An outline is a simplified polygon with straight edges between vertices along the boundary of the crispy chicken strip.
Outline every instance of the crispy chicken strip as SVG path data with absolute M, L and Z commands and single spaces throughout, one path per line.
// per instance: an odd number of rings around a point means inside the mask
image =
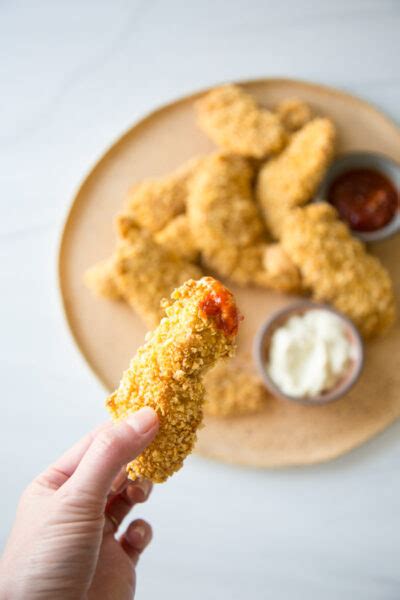
M 184 459 L 192 450 L 196 440 L 196 432 L 202 420 L 203 414 L 204 389 L 202 378 L 205 373 L 219 358 L 233 354 L 240 317 L 232 294 L 218 282 L 210 277 L 205 277 L 197 281 L 190 280 L 172 293 L 172 302 L 165 309 L 166 315 L 155 330 L 148 335 L 145 345 L 140 348 L 123 375 L 118 389 L 107 399 L 107 407 L 116 421 L 145 406 L 150 406 L 157 412 L 160 422 L 160 428 L 157 437 L 145 451 L 127 467 L 129 477 L 133 480 L 141 476 L 158 483 L 163 482 L 171 475 L 182 467 Z
M 292 208 L 302 205 L 309 201 L 317 189 L 333 156 L 335 137 L 335 131 L 333 123 L 329 119 L 315 118 L 292 136 L 290 143 L 280 155 L 265 164 L 260 171 L 257 183 L 257 196 L 267 225 L 274 238 L 279 239 L 286 226 L 286 218 Z
M 273 289 L 278 291 L 292 293 L 304 291 L 300 272 L 298 268 L 285 251 L 280 243 L 268 243 L 262 249 L 262 269 L 256 273 L 254 282 L 260 286 Z
M 211 270 L 241 285 L 256 284 L 284 291 L 294 291 L 300 287 L 300 279 L 298 270 L 281 249 L 275 245 L 274 258 L 269 255 L 269 246 L 266 242 L 266 231 L 252 194 L 253 169 L 248 160 L 242 157 L 220 153 L 216 153 L 206 158 L 193 180 L 187 204 L 188 216 L 193 233 L 201 250 L 203 262 Z M 280 253 L 283 260 L 278 260 Z
M 201 162 L 201 158 L 194 158 L 187 162 L 172 173 L 160 178 L 145 180 L 133 187 L 128 195 L 126 212 L 130 214 L 140 226 L 153 233 L 162 229 L 168 224 L 171 219 L 184 212 L 189 183 L 198 166 Z
M 221 361 L 206 375 L 204 382 L 206 393 L 204 408 L 204 413 L 211 416 L 221 418 L 238 416 L 257 412 L 266 407 L 269 395 L 262 382 L 256 376 L 244 369 L 225 361 Z
M 182 214 L 173 219 L 160 231 L 155 234 L 155 239 L 159 245 L 189 261 L 196 261 L 199 254 L 198 244 L 196 238 L 193 234 L 190 225 L 189 220 L 186 214 Z
M 157 325 L 163 313 L 160 302 L 163 298 L 168 297 L 174 289 L 189 279 L 202 277 L 201 270 L 196 266 L 183 259 L 176 254 L 168 251 L 155 242 L 150 233 L 139 228 L 130 217 L 123 216 L 119 217 L 119 228 L 124 231 L 126 242 L 118 247 L 114 258 L 114 268 L 116 285 L 121 295 L 143 319 L 150 328 Z
M 227 151 L 240 155 L 257 158 L 263 158 L 282 149 L 286 140 L 285 131 L 278 116 L 272 112 L 259 107 L 253 98 L 240 87 L 233 85 L 225 85 L 210 91 L 196 103 L 198 115 L 198 123 L 201 129 L 218 145 Z
M 310 106 L 306 103 L 298 98 L 287 98 L 278 104 L 275 110 L 286 130 L 290 132 L 296 131 L 301 128 L 312 119 L 312 112 Z
M 395 316 L 395 303 L 392 283 L 389 275 L 378 259 L 368 254 L 363 244 L 352 236 L 346 224 L 339 220 L 337 213 L 331 205 L 322 202 L 294 210 L 288 219 L 282 238 L 282 244 L 287 253 L 300 269 L 305 285 L 311 289 L 315 300 L 331 303 L 351 319 L 366 338 L 382 333 L 393 323 Z
M 115 279 L 115 273 L 114 260 L 111 258 L 99 262 L 87 270 L 84 275 L 84 281 L 86 285 L 95 295 L 106 298 L 110 300 L 117 300 L 121 298 L 121 295 L 118 289 Z

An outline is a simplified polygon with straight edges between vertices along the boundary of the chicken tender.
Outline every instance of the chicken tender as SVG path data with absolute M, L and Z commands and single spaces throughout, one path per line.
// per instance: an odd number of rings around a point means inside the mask
M 212 90 L 199 100 L 196 105 L 198 116 L 198 123 L 200 127 L 214 142 L 225 150 L 236 154 L 260 159 L 281 150 L 286 141 L 285 131 L 278 116 L 272 112 L 259 107 L 253 98 L 240 87 L 233 85 L 225 85 Z
M 184 459 L 193 449 L 196 439 L 196 432 L 202 421 L 204 396 L 203 375 L 222 357 L 233 355 L 240 316 L 232 294 L 217 281 L 207 276 L 197 281 L 190 280 L 171 294 L 172 301 L 165 309 L 166 315 L 155 330 L 148 335 L 145 345 L 140 348 L 123 375 L 118 389 L 107 399 L 107 407 L 116 421 L 145 406 L 149 406 L 157 412 L 160 422 L 159 432 L 149 447 L 127 467 L 128 475 L 133 480 L 141 476 L 157 483 L 163 482 L 182 467 Z
M 128 195 L 126 212 L 130 214 L 137 224 L 153 233 L 162 229 L 168 224 L 171 219 L 184 212 L 188 190 L 189 183 L 198 166 L 201 162 L 201 158 L 195 158 L 190 160 L 172 173 L 161 178 L 145 180 L 133 187 Z
M 254 170 L 250 162 L 245 158 L 218 152 L 207 157 L 193 180 L 187 206 L 189 219 L 194 235 L 200 237 L 199 243 L 206 239 L 207 244 L 212 244 L 215 238 L 228 240 L 235 243 L 241 247 L 249 246 L 261 240 L 265 232 L 265 228 L 258 210 L 257 206 L 252 197 L 252 183 L 254 175 Z
M 312 112 L 310 106 L 303 101 L 297 98 L 289 98 L 280 102 L 277 106 L 275 110 L 286 130 L 290 132 L 296 131 L 301 128 L 312 119 Z
M 155 239 L 159 245 L 189 261 L 196 261 L 199 255 L 199 251 L 197 241 L 192 232 L 187 214 L 182 214 L 173 219 L 160 231 L 155 234 Z
M 128 230 L 127 239 L 128 243 L 122 244 L 117 248 L 114 260 L 115 279 L 118 290 L 122 296 L 150 327 L 157 325 L 163 313 L 160 302 L 163 298 L 168 297 L 174 289 L 189 279 L 202 277 L 201 269 L 158 245 L 147 231 L 141 229 L 128 217 L 120 217 L 119 226 Z
M 284 250 L 280 243 L 270 243 L 262 246 L 262 269 L 258 271 L 255 277 L 255 283 L 263 287 L 269 287 L 278 291 L 292 293 L 304 291 L 300 271 Z
M 221 361 L 205 377 L 204 382 L 206 393 L 204 408 L 204 413 L 211 416 L 221 418 L 239 416 L 258 412 L 266 407 L 269 395 L 261 381 L 256 376 L 244 369 L 225 361 Z
M 312 198 L 320 183 L 333 156 L 335 140 L 335 129 L 333 124 L 330 120 L 322 118 L 315 118 L 292 136 L 290 143 L 278 157 L 266 163 L 260 171 L 257 183 L 257 195 L 268 229 L 275 238 L 279 239 L 286 226 L 286 219 L 292 208 L 305 204 Z
M 322 202 L 292 211 L 282 235 L 282 244 L 287 253 L 300 270 L 305 284 L 311 291 L 315 300 L 331 303 L 350 318 L 366 338 L 382 333 L 393 323 L 395 316 L 395 304 L 393 286 L 389 275 L 378 259 L 368 254 L 363 244 L 357 239 L 353 238 L 347 225 L 339 220 L 336 210 L 331 205 Z
M 115 278 L 115 268 L 113 258 L 101 261 L 87 270 L 84 275 L 84 281 L 86 285 L 95 295 L 112 300 L 117 300 L 121 298 L 121 295 L 118 289 Z
M 256 284 L 281 290 L 289 291 L 298 289 L 300 282 L 298 270 L 287 257 L 282 273 L 276 269 L 277 261 L 272 272 L 267 271 L 269 260 L 265 260 L 268 247 L 265 228 L 252 194 L 253 168 L 248 160 L 242 157 L 220 153 L 216 153 L 205 159 L 192 183 L 187 205 L 188 215 L 191 227 L 201 251 L 203 263 L 222 277 L 229 278 L 240 285 Z

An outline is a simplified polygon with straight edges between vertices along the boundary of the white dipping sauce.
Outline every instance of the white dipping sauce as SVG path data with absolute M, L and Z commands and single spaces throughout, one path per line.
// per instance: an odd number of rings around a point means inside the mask
M 286 394 L 295 397 L 308 397 L 317 395 L 332 388 L 345 373 L 349 366 L 350 361 L 355 358 L 355 349 L 346 332 L 346 326 L 338 315 L 323 309 L 310 309 L 303 314 L 290 317 L 286 322 L 273 333 L 270 346 L 269 361 L 267 368 L 270 377 L 277 387 Z

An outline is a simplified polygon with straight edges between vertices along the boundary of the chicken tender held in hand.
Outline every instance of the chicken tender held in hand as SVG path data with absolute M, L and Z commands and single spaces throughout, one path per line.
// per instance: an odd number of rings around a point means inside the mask
M 292 136 L 290 143 L 280 155 L 265 164 L 260 171 L 257 183 L 257 196 L 268 228 L 275 238 L 279 239 L 286 226 L 286 219 L 292 208 L 305 204 L 312 198 L 322 180 L 328 166 L 333 157 L 335 140 L 335 129 L 333 124 L 330 120 L 322 118 L 315 118 Z
M 225 150 L 240 155 L 259 159 L 281 150 L 286 141 L 285 131 L 278 116 L 267 110 L 260 108 L 252 97 L 241 88 L 234 85 L 224 85 L 210 91 L 197 102 L 198 122 L 200 127 L 214 142 Z
M 300 270 L 305 284 L 311 291 L 315 300 L 331 303 L 350 318 L 366 338 L 382 333 L 393 323 L 395 316 L 395 304 L 393 287 L 389 274 L 376 257 L 369 255 L 360 241 L 352 236 L 348 226 L 339 219 L 336 211 L 330 204 L 322 202 L 296 209 L 292 212 L 283 231 L 282 244 L 287 253 Z
M 201 162 L 201 158 L 195 158 L 190 160 L 172 173 L 161 178 L 145 180 L 133 187 L 128 195 L 126 212 L 130 214 L 137 224 L 153 233 L 158 231 L 165 227 L 173 218 L 185 211 L 186 200 L 190 181 L 198 166 Z
M 165 309 L 166 315 L 155 330 L 148 335 L 145 345 L 140 348 L 123 376 L 118 389 L 107 399 L 107 407 L 116 421 L 145 406 L 150 406 L 158 413 L 160 424 L 159 431 L 155 439 L 147 449 L 127 467 L 129 477 L 134 480 L 138 477 L 144 477 L 158 483 L 163 482 L 171 475 L 182 467 L 184 460 L 194 447 L 197 430 L 202 421 L 204 396 L 203 376 L 220 358 L 233 355 L 240 316 L 232 294 L 218 282 L 209 276 L 196 281 L 190 280 L 172 293 L 172 301 Z
M 174 289 L 189 279 L 202 277 L 201 269 L 158 245 L 147 231 L 140 229 L 130 217 L 120 216 L 118 223 L 121 233 L 125 238 L 127 243 L 120 245 L 117 249 L 114 260 L 115 280 L 121 295 L 143 319 L 150 328 L 157 325 L 163 313 L 160 302 L 163 298 L 168 297 Z
M 199 251 L 197 241 L 192 232 L 187 214 L 182 214 L 173 219 L 161 230 L 155 234 L 155 239 L 159 245 L 187 260 L 194 261 L 198 259 Z
M 268 247 L 265 228 L 253 197 L 252 189 L 253 169 L 248 159 L 222 153 L 216 153 L 206 158 L 193 180 L 187 204 L 187 211 L 192 231 L 200 248 L 203 262 L 207 267 L 221 276 L 232 280 L 240 285 L 256 284 L 280 290 L 293 291 L 299 288 L 300 280 L 297 268 L 292 264 L 288 270 L 289 257 L 281 274 L 275 267 L 271 274 L 268 270 L 268 261 L 265 261 L 265 255 Z
M 307 103 L 297 98 L 289 98 L 280 102 L 277 106 L 275 110 L 285 128 L 290 132 L 296 131 L 302 127 L 312 119 L 312 112 L 310 107 Z

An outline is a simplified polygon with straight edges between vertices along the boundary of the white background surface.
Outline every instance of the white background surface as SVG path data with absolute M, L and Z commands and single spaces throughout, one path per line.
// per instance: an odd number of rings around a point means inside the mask
M 273 75 L 299 77 L 342 87 L 374 102 L 400 121 L 400 2 L 396 0 L 330 0 L 278 1 L 236 0 L 168 1 L 0 0 L 0 111 L 1 375 L 2 405 L 0 423 L 2 490 L 0 536 L 3 544 L 13 518 L 17 498 L 28 480 L 87 430 L 106 417 L 103 407 L 104 393 L 79 356 L 63 321 L 56 283 L 56 249 L 61 224 L 77 184 L 105 147 L 137 118 L 159 104 L 197 88 L 223 80 Z M 157 488 L 150 502 L 138 512 L 153 523 L 155 540 L 139 566 L 138 599 L 217 600 L 256 599 L 392 600 L 400 598 L 400 422 L 366 446 L 329 465 L 276 472 L 261 472 L 232 468 L 194 458 L 168 484 Z

